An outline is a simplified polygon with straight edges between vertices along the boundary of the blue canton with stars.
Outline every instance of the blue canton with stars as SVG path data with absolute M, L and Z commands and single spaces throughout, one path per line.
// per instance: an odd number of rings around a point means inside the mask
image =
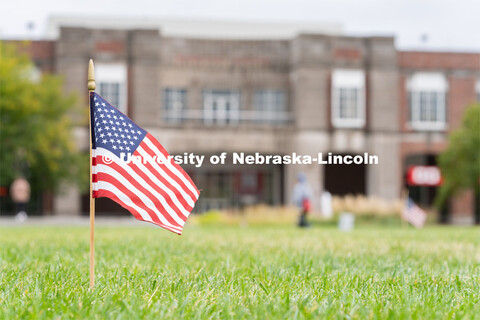
M 147 132 L 138 126 L 131 120 L 117 109 L 109 104 L 105 99 L 94 92 L 90 96 L 92 130 L 92 142 L 93 148 L 104 148 L 119 157 L 121 153 L 127 154 L 129 153 L 133 154 L 147 133 Z

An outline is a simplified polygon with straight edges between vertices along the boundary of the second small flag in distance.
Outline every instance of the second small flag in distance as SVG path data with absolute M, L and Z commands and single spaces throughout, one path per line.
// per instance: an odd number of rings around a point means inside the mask
M 420 228 L 424 226 L 427 216 L 426 212 L 416 205 L 413 200 L 408 197 L 407 197 L 405 201 L 405 204 L 402 213 L 402 219 L 410 223 L 417 228 Z
M 93 198 L 107 197 L 113 200 L 129 211 L 139 220 L 150 222 L 178 234 L 182 233 L 183 227 L 199 196 L 199 192 L 192 180 L 184 170 L 170 158 L 168 153 L 155 138 L 111 105 L 99 95 L 93 92 L 90 95 L 92 131 Z M 138 161 L 125 161 L 128 159 L 138 159 Z

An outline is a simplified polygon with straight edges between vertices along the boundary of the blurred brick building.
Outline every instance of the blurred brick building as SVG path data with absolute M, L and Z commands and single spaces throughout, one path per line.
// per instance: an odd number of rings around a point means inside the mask
M 93 58 L 96 66 L 97 92 L 151 133 L 172 153 L 193 152 L 209 156 L 223 151 L 270 154 L 311 154 L 332 152 L 338 154 L 373 154 L 379 157 L 379 165 L 294 165 L 222 166 L 204 165 L 200 168 L 186 167 L 202 193 L 197 210 L 246 205 L 260 202 L 275 205 L 288 203 L 297 173 L 305 172 L 317 196 L 323 189 L 339 195 L 352 194 L 373 195 L 388 199 L 398 198 L 406 184 L 407 169 L 412 165 L 436 165 L 436 155 L 446 148 L 448 133 L 459 126 L 464 108 L 480 99 L 480 53 L 408 52 L 397 50 L 393 37 L 361 37 L 343 36 L 335 27 L 305 32 L 298 26 L 284 33 L 261 38 L 261 28 L 253 28 L 252 37 L 233 35 L 235 28 L 213 25 L 220 31 L 231 31 L 233 36 L 205 34 L 184 35 L 163 31 L 161 27 L 135 28 L 131 26 L 107 26 L 79 23 L 66 26 L 57 20 L 54 40 L 31 42 L 30 52 L 40 70 L 63 75 L 66 90 L 78 92 L 87 106 L 86 72 L 88 59 Z M 473 193 L 468 192 L 450 201 L 449 209 L 440 215 L 441 222 L 472 223 L 475 219 Z M 88 211 L 86 197 L 72 189 L 54 200 L 53 210 L 59 214 L 74 214 Z M 436 193 L 436 187 L 410 186 L 411 197 L 423 206 L 430 206 Z M 97 200 L 99 214 L 120 211 L 109 200 Z M 81 149 L 88 146 L 87 127 L 77 127 L 76 134 Z

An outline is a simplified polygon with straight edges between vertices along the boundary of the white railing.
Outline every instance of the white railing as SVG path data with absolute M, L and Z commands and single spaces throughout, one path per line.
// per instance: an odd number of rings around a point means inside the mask
M 231 125 L 247 123 L 260 124 L 285 124 L 290 123 L 293 119 L 293 114 L 290 112 L 275 112 L 234 110 L 218 112 L 220 111 L 204 110 L 170 110 L 163 113 L 163 121 L 166 123 L 175 124 L 189 122 L 201 123 L 207 125 L 222 125 L 227 124 Z

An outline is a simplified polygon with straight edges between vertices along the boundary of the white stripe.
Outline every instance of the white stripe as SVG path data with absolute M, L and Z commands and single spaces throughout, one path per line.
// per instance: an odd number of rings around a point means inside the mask
M 128 206 L 132 207 L 137 211 L 138 211 L 144 220 L 147 221 L 152 222 L 151 218 L 146 211 L 139 207 L 126 195 L 115 186 L 112 184 L 108 182 L 104 181 L 100 181 L 99 184 L 99 188 L 105 190 L 112 192 L 114 194 L 123 202 Z
M 144 187 L 149 191 L 158 199 L 169 214 L 180 226 L 183 226 L 185 222 L 179 217 L 174 209 L 170 207 L 165 199 L 161 194 L 154 190 L 154 188 L 135 172 L 132 168 L 127 165 L 115 155 L 111 153 L 107 150 L 103 148 L 98 148 L 98 155 L 101 156 L 108 153 L 110 157 L 114 162 L 125 170 L 131 177 L 137 181 Z M 104 172 L 109 174 L 115 176 L 108 171 L 110 170 L 121 176 L 123 178 L 120 174 L 111 168 L 105 165 L 101 164 L 97 164 L 98 172 Z M 164 218 L 162 214 L 158 211 L 151 200 L 147 198 L 150 202 L 156 212 L 158 212 L 159 219 Z M 169 189 L 162 183 L 158 182 L 158 186 L 165 191 Z M 125 186 L 130 185 L 141 194 L 145 195 L 139 191 L 128 181 L 125 183 L 122 182 Z M 182 205 L 181 207 L 186 213 L 186 217 L 188 217 L 189 213 Z M 142 200 L 144 203 L 146 202 Z
M 182 181 L 195 196 L 197 198 L 194 200 L 198 199 L 198 196 L 197 192 L 190 182 L 184 177 L 182 173 L 180 173 L 176 167 L 169 162 L 167 162 L 167 166 L 176 176 L 182 180 Z M 158 155 L 158 154 L 162 154 L 153 143 L 149 140 L 147 136 L 145 136 L 144 140 L 143 140 L 152 151 Z
M 110 167 L 105 165 L 99 164 L 98 166 L 99 172 L 107 174 L 113 177 L 133 193 L 138 196 L 145 205 L 145 206 L 154 211 L 157 216 L 162 223 L 169 226 L 176 227 L 169 222 L 155 206 L 155 204 L 143 193 L 134 186 L 122 175 Z M 164 199 L 160 198 L 160 200 L 164 206 L 167 211 L 169 211 L 170 215 L 176 216 L 175 212 L 166 204 Z M 178 223 L 182 225 L 183 227 L 183 221 L 178 218 L 174 220 Z M 103 182 L 102 180 L 98 183 Z M 179 223 L 177 219 L 180 221 Z
M 138 211 L 142 217 L 142 219 L 149 222 L 153 222 L 153 221 L 148 213 L 140 207 L 139 207 L 126 195 L 115 186 L 108 182 L 104 181 L 100 181 L 99 183 L 100 189 L 109 191 L 116 195 L 122 202 Z M 166 227 L 170 228 L 173 230 L 181 232 L 181 228 L 167 224 L 164 223 Z
M 155 161 L 150 162 L 150 163 L 156 171 L 162 175 L 171 185 L 177 189 L 188 204 L 192 207 L 193 207 L 195 203 L 194 201 L 183 189 L 174 179 L 169 176 L 167 172 L 166 173 L 164 168 L 163 170 Z M 141 156 L 145 159 L 149 159 L 150 156 L 140 145 L 137 149 L 137 150 Z M 165 164 L 162 166 L 166 166 Z M 169 161 L 164 161 L 167 162 Z
M 188 218 L 190 211 L 185 208 L 179 200 L 177 195 L 169 188 L 163 183 L 143 165 L 139 164 L 131 163 L 134 165 L 150 178 L 155 185 L 160 187 L 165 193 L 167 193 L 175 205 L 182 213 L 184 215 Z M 151 188 L 150 184 L 143 179 L 139 176 L 140 179 L 146 184 L 146 188 L 155 195 L 161 196 L 152 188 Z M 189 199 L 185 201 L 190 205 L 191 204 L 187 201 L 191 198 L 187 198 Z M 160 174 L 161 174 L 161 170 L 157 170 Z

